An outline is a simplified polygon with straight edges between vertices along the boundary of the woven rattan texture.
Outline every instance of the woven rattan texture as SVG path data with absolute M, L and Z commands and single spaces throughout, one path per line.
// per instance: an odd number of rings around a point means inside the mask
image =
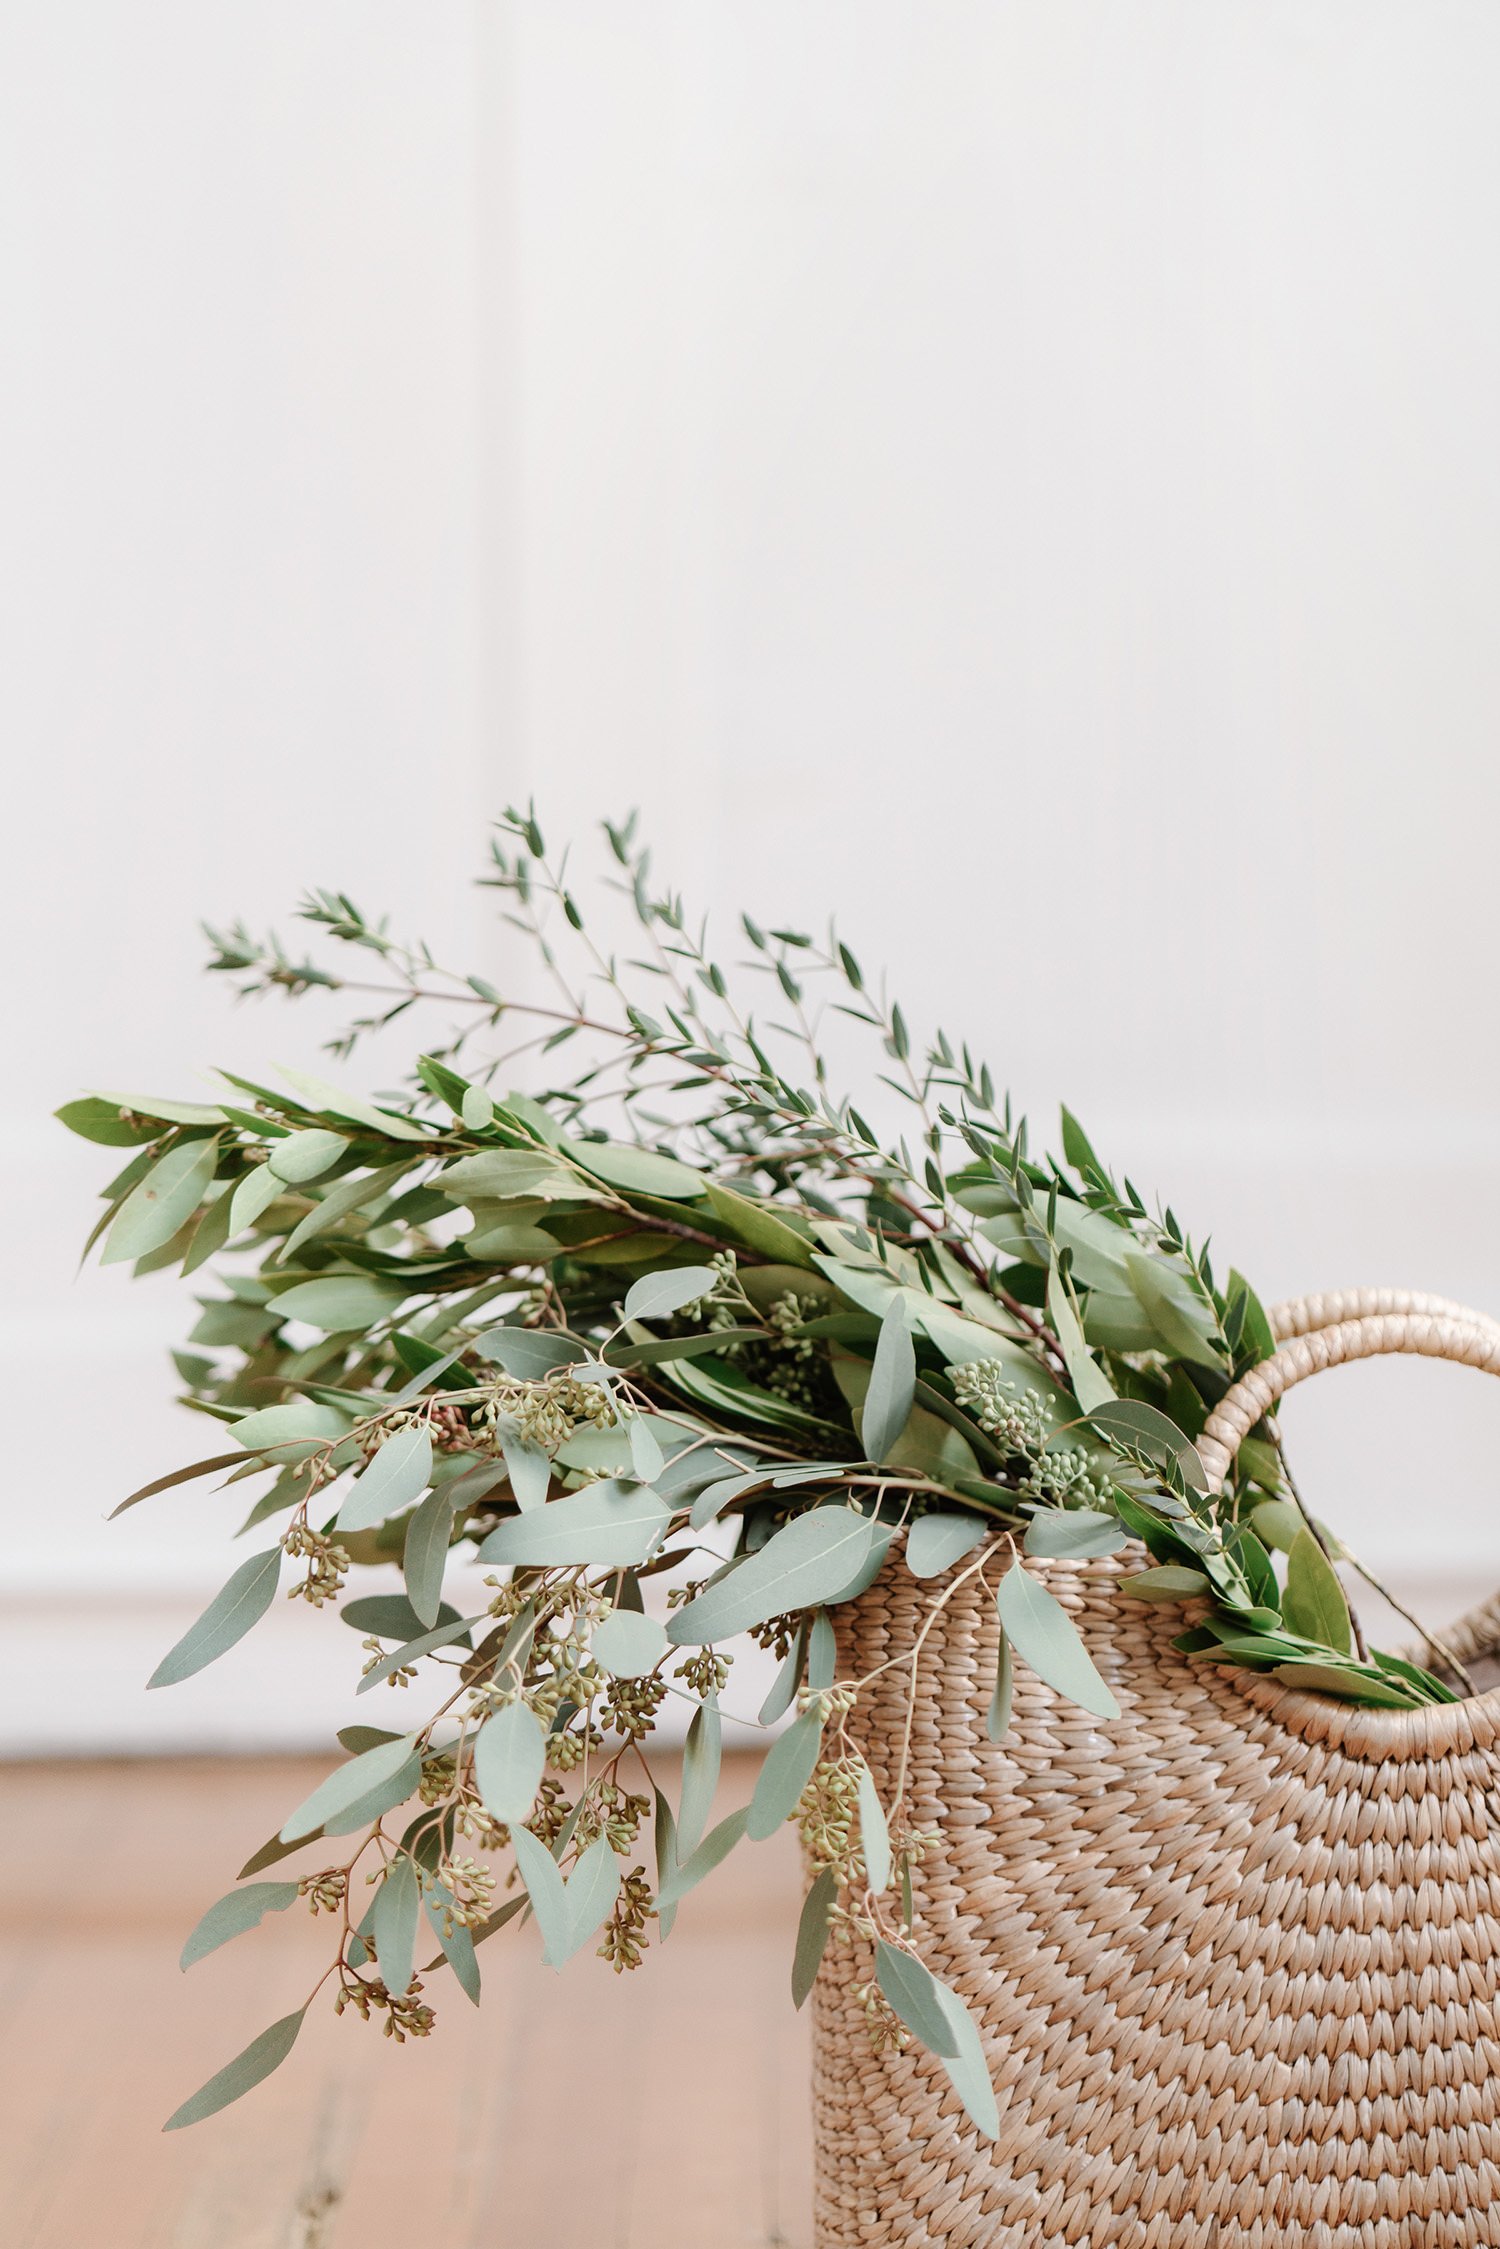
M 1184 1660 L 1169 1647 L 1184 1612 L 1140 1605 L 1117 1591 L 1140 1554 L 1113 1561 L 1041 1564 L 1122 1705 L 1120 1722 L 1100 1726 L 1018 1666 L 1013 1726 L 1000 1746 L 986 1741 L 983 1722 L 998 1656 L 994 1602 L 976 1582 L 958 1588 L 927 1639 L 919 1678 L 907 1784 L 911 1818 L 944 1838 L 921 1872 L 918 1895 L 924 1956 L 961 1990 L 980 2022 L 1001 2108 L 999 2145 L 979 2139 L 933 2061 L 918 2049 L 876 2057 L 851 1988 L 871 1972 L 864 1948 L 831 1947 L 814 1999 L 818 2249 L 1028 2249 L 1049 2242 L 1111 2249 L 1420 2249 L 1500 2244 L 1500 1695 L 1408 1714 L 1368 1711 Z M 895 1560 L 861 1601 L 834 1612 L 841 1629 L 840 1676 L 859 1676 L 911 1644 L 931 1596 Z M 878 1679 L 855 1712 L 862 1744 L 887 1803 L 901 1755 L 906 1673 Z

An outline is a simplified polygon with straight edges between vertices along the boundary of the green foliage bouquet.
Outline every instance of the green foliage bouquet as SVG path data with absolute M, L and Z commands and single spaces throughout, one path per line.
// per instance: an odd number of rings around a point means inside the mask
M 1118 1706 L 1033 1559 L 1145 1551 L 1125 1593 L 1193 1605 L 1180 1649 L 1392 1707 L 1451 1697 L 1438 1678 L 1363 1646 L 1334 1566 L 1345 1554 L 1302 1513 L 1270 1425 L 1245 1442 L 1227 1488 L 1211 1499 L 1193 1439 L 1228 1385 L 1273 1348 L 1255 1292 L 1108 1170 L 1065 1111 L 1060 1158 L 1034 1156 L 982 1063 L 940 1031 L 922 1046 L 842 942 L 742 923 L 750 954 L 732 984 L 673 896 L 658 894 L 632 824 L 605 830 L 640 958 L 602 948 L 528 812 L 500 823 L 487 874 L 556 990 L 535 1005 L 443 968 L 331 893 L 301 910 L 356 966 L 348 976 L 237 929 L 211 934 L 214 966 L 248 992 L 375 991 L 379 1004 L 333 1042 L 343 1063 L 363 1036 L 430 1002 L 461 1016 L 390 1099 L 286 1071 L 286 1092 L 226 1072 L 215 1104 L 88 1096 L 60 1112 L 75 1132 L 131 1151 L 94 1233 L 106 1262 L 213 1277 L 178 1369 L 191 1411 L 217 1425 L 223 1442 L 123 1503 L 208 1475 L 247 1487 L 249 1554 L 150 1682 L 165 1687 L 221 1657 L 263 1617 L 290 1568 L 290 1596 L 337 1610 L 366 1651 L 361 1688 L 401 1707 L 394 1724 L 344 1728 L 344 1756 L 188 1938 L 185 1965 L 300 1898 L 330 1917 L 332 1999 L 402 2039 L 433 2026 L 425 1980 L 443 1969 L 477 2002 L 482 1942 L 529 1920 L 554 1967 L 591 1945 L 618 1972 L 668 1936 L 680 1901 L 736 1848 L 797 1819 L 813 1871 L 791 1971 L 801 2005 L 830 1937 L 871 1948 L 866 2001 L 875 2036 L 926 2042 L 981 2129 L 995 2130 L 995 2102 L 964 2004 L 924 1966 L 912 1868 L 943 1842 L 878 1793 L 848 1727 L 867 1680 L 841 1675 L 831 1612 L 894 1567 L 929 1585 L 929 1617 L 975 1576 L 992 1590 L 1002 1627 L 989 1730 L 1004 1736 L 1015 1661 L 1108 1724 Z M 710 1827 L 732 1646 L 749 1636 L 780 1665 L 759 1717 L 778 1732 L 749 1804 Z M 846 1021 L 877 1045 L 879 1102 L 905 1104 L 907 1132 L 882 1133 L 830 1086 L 822 1031 Z M 174 2114 L 173 2127 L 210 2115 L 264 2077 L 290 2051 L 307 2006 L 278 2020 Z M 653 1738 L 666 1710 L 688 1706 L 678 1801 L 667 1800 Z M 384 1563 L 405 1587 L 348 1596 L 350 1572 Z M 318 1861 L 293 1879 L 262 1878 L 291 1855 Z M 926 1632 L 902 1658 L 914 1693 Z

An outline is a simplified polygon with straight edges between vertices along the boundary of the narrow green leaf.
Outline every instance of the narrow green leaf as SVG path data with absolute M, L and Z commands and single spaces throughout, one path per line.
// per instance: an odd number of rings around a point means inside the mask
M 1110 1440 L 1159 1463 L 1173 1465 L 1188 1489 L 1206 1493 L 1207 1481 L 1200 1456 L 1180 1428 L 1167 1415 L 1141 1400 L 1119 1399 L 1088 1410 L 1088 1418 L 1094 1428 Z
M 786 1657 L 780 1666 L 759 1712 L 759 1723 L 763 1726 L 772 1725 L 790 1708 L 801 1682 L 803 1666 L 807 1651 L 807 1636 L 805 1627 L 796 1636 Z
M 949 2059 L 957 2054 L 958 2042 L 939 1996 L 942 1987 L 920 1960 L 880 1938 L 875 1948 L 878 1985 L 897 2016 L 936 2057 Z
M 709 1695 L 701 1701 L 690 1723 L 684 1748 L 681 1799 L 673 1864 L 690 1857 L 706 1828 L 720 1777 L 722 1746 L 722 1722 L 717 1696 Z
M 297 1069 L 280 1065 L 279 1074 L 294 1090 L 309 1109 L 365 1126 L 378 1134 L 400 1140 L 427 1141 L 429 1136 L 427 1129 L 408 1118 L 387 1113 L 355 1095 L 347 1093 Z
M 480 1727 L 474 1742 L 474 1778 L 485 1807 L 497 1821 L 511 1826 L 525 1819 L 532 1809 L 545 1767 L 545 1737 L 538 1719 L 525 1703 L 517 1701 L 508 1705 Z
M 828 1940 L 831 1924 L 830 1916 L 838 1895 L 838 1878 L 836 1868 L 826 1866 L 814 1879 L 805 1897 L 798 1927 L 791 1979 L 794 2006 L 800 2011 L 812 1991 Z
M 122 1116 L 118 1103 L 91 1097 L 67 1103 L 52 1113 L 71 1131 L 97 1144 L 113 1146 L 135 1146 L 157 1137 L 158 1129 L 155 1121 L 138 1118 L 129 1120 Z
M 337 1530 L 356 1531 L 371 1528 L 409 1506 L 425 1489 L 431 1477 L 433 1460 L 432 1440 L 425 1424 L 410 1424 L 390 1434 L 352 1486 L 337 1519 Z
M 525 1513 L 546 1504 L 553 1472 L 552 1461 L 545 1449 L 531 1440 L 515 1435 L 502 1435 L 500 1441 L 507 1474 L 518 1507 Z
M 175 2111 L 164 2126 L 163 2131 L 177 2130 L 202 2120 L 234 2102 L 273 2072 L 290 2052 L 305 2016 L 305 2007 L 273 2024 Z
M 243 1455 L 238 1453 L 211 1456 L 156 1479 L 132 1493 L 112 1510 L 108 1519 L 112 1520 L 134 1505 L 165 1490 L 224 1468 L 239 1467 L 243 1462 Z
M 817 1507 L 794 1518 L 728 1577 L 711 1586 L 675 1614 L 668 1627 L 669 1638 L 677 1645 L 703 1644 L 729 1637 L 775 1615 L 815 1606 L 840 1596 L 869 1554 L 876 1530 L 873 1520 L 847 1507 Z
M 861 1762 L 857 1785 L 861 1836 L 869 1888 L 877 1894 L 882 1894 L 889 1886 L 893 1869 L 888 1825 L 868 1766 Z
M 1207 1594 L 1212 1590 L 1209 1579 L 1202 1572 L 1180 1565 L 1167 1564 L 1152 1568 L 1122 1581 L 1121 1590 L 1132 1597 L 1146 1601 L 1166 1603 L 1179 1602 Z
M 812 1244 L 768 1203 L 750 1198 L 710 1181 L 705 1181 L 706 1193 L 715 1215 L 735 1232 L 739 1239 L 762 1256 L 776 1262 L 805 1267 L 811 1263 Z
M 980 1544 L 988 1533 L 983 1519 L 971 1514 L 935 1510 L 918 1517 L 911 1525 L 906 1537 L 905 1560 L 912 1574 L 921 1580 L 941 1575 Z
M 423 1620 L 417 1616 L 408 1599 L 402 1594 L 362 1596 L 344 1604 L 338 1613 L 342 1622 L 358 1632 L 398 1642 L 411 1641 L 420 1635 Z M 456 1609 L 445 1607 L 440 1610 L 436 1622 L 441 1625 L 454 1621 L 458 1614 Z
M 567 1958 L 571 1936 L 571 1921 L 562 1874 L 550 1852 L 527 1828 L 518 1825 L 511 1830 L 511 1841 L 517 1863 L 543 1939 L 545 1961 Z
M 537 1568 L 583 1562 L 600 1567 L 634 1567 L 648 1559 L 671 1520 L 672 1508 L 649 1488 L 611 1479 L 594 1483 L 504 1523 L 481 1544 L 478 1558 L 483 1563 L 502 1562 Z
M 1008 1731 L 1011 1723 L 1013 1692 L 1013 1664 L 1009 1639 L 1002 1624 L 1000 1628 L 996 1680 L 986 1718 L 986 1732 L 988 1740 L 999 1743 Z
M 305 1243 L 336 1225 L 343 1219 L 386 1193 L 410 1168 L 410 1162 L 402 1162 L 341 1180 L 329 1188 L 299 1222 L 282 1247 L 278 1261 L 284 1266 Z
M 636 1415 L 628 1422 L 628 1434 L 633 1472 L 636 1479 L 645 1484 L 653 1484 L 662 1473 L 666 1465 L 661 1446 L 652 1428 L 649 1417 Z
M 229 1434 L 247 1450 L 270 1456 L 277 1465 L 286 1465 L 320 1451 L 324 1445 L 343 1436 L 350 1426 L 346 1416 L 330 1406 L 305 1399 L 300 1399 L 250 1412 L 232 1425 Z
M 519 1381 L 539 1381 L 558 1369 L 575 1363 L 586 1354 L 586 1346 L 571 1339 L 547 1332 L 525 1330 L 501 1326 L 488 1331 L 477 1339 L 475 1348 L 478 1355 L 491 1363 L 500 1365 L 506 1374 Z
M 185 1943 L 179 1965 L 184 1970 L 235 1937 L 258 1926 L 267 1913 L 285 1910 L 300 1895 L 298 1882 L 256 1882 L 228 1893 L 207 1909 Z
M 297 1283 L 275 1295 L 270 1308 L 280 1317 L 298 1320 L 328 1333 L 364 1331 L 380 1324 L 389 1318 L 410 1291 L 398 1285 L 388 1284 L 368 1275 L 351 1273 L 332 1275 Z
M 741 1809 L 732 1813 L 714 1827 L 686 1861 L 674 1870 L 659 1896 L 659 1905 L 675 1907 L 681 1898 L 717 1867 L 746 1832 L 748 1809 Z
M 197 1207 L 213 1178 L 219 1151 L 219 1139 L 212 1137 L 179 1142 L 156 1160 L 122 1203 L 110 1227 L 101 1258 L 103 1264 L 135 1260 L 169 1243 Z
M 550 1964 L 560 1968 L 592 1939 L 615 1904 L 622 1872 L 608 1839 L 600 1836 L 582 1855 L 566 1885 L 565 1899 L 568 1921 L 567 1953 L 551 1959 Z
M 448 1556 L 454 1517 L 452 1503 L 445 1489 L 432 1492 L 418 1507 L 408 1522 L 403 1554 L 403 1568 L 408 1596 L 415 1614 L 429 1629 L 437 1622 L 443 1579 Z
M 699 1266 L 671 1269 L 646 1275 L 634 1283 L 626 1295 L 622 1309 L 626 1320 L 642 1321 L 666 1318 L 710 1294 L 717 1284 L 717 1276 L 711 1268 Z
M 1041 1509 L 1034 1512 L 1025 1535 L 1024 1550 L 1028 1555 L 1040 1558 L 1083 1558 L 1107 1556 L 1120 1552 L 1128 1542 L 1128 1536 L 1115 1516 L 1087 1508 Z
M 1114 1400 L 1116 1395 L 1114 1387 L 1089 1348 L 1070 1296 L 1057 1271 L 1049 1271 L 1046 1289 L 1047 1318 L 1058 1339 L 1072 1390 L 1082 1412 L 1088 1414 Z
M 321 1128 L 312 1128 L 293 1132 L 272 1142 L 266 1166 L 282 1181 L 292 1185 L 300 1185 L 317 1178 L 347 1152 L 350 1143 L 343 1136 Z
M 773 1744 L 763 1764 L 750 1804 L 746 1832 L 751 1840 L 765 1840 L 793 1814 L 818 1761 L 824 1727 L 823 1715 L 816 1707 L 803 1712 Z
M 1061 1603 L 1018 1562 L 1008 1570 L 999 1587 L 998 1604 L 1002 1624 L 1016 1652 L 1050 1687 L 1095 1715 L 1113 1720 L 1120 1715 L 1119 1706 L 1093 1664 L 1074 1625 Z
M 999 2113 L 994 2089 L 977 2028 L 970 2011 L 955 1992 L 937 1982 L 940 2001 L 956 2051 L 950 2055 L 939 2055 L 949 2080 L 969 2116 L 980 2132 L 993 2141 L 999 2137 Z
M 444 1908 L 452 1904 L 451 1894 L 440 1884 L 434 1882 L 424 1894 L 424 1905 L 430 1925 L 462 1991 L 475 2007 L 479 2005 L 481 1996 L 480 1972 L 475 1950 L 475 1940 L 468 1927 L 457 1921 L 444 1928 Z
M 407 1735 L 377 1746 L 352 1759 L 329 1774 L 289 1817 L 280 1832 L 282 1842 L 293 1842 L 309 1834 L 316 1827 L 326 1825 L 400 1772 L 415 1750 L 415 1735 Z
M 243 1174 L 229 1191 L 228 1238 L 234 1238 L 254 1224 L 269 1207 L 286 1191 L 284 1184 L 267 1164 L 261 1164 Z
M 403 1995 L 411 1984 L 421 1904 L 421 1885 L 416 1865 L 409 1855 L 402 1853 L 387 1871 L 375 1894 L 372 1934 L 382 1981 L 393 1995 Z
M 1282 1613 L 1286 1627 L 1307 1639 L 1347 1654 L 1352 1650 L 1352 1635 L 1348 1607 L 1337 1573 L 1312 1532 L 1305 1527 L 1298 1532 L 1289 1550 Z
M 630 1144 L 603 1142 L 563 1141 L 562 1146 L 566 1155 L 595 1177 L 628 1193 L 640 1193 L 667 1200 L 697 1200 L 703 1196 L 706 1184 L 703 1175 L 671 1157 Z
M 324 1832 L 332 1837 L 359 1832 L 407 1801 L 419 1785 L 421 1769 L 421 1753 L 414 1747 L 404 1763 L 370 1790 L 339 1808 L 328 1812 L 321 1824 Z
M 150 1689 L 177 1683 L 205 1668 L 245 1636 L 270 1606 L 276 1592 L 282 1553 L 279 1545 L 252 1556 L 240 1565 L 202 1615 L 163 1659 L 147 1683 Z
M 483 1618 L 465 1619 L 455 1617 L 412 1639 L 386 1654 L 363 1675 L 356 1690 L 357 1694 L 363 1694 L 382 1684 L 397 1671 L 414 1664 L 427 1654 L 466 1638 L 473 1625 Z
M 860 1415 L 860 1434 L 867 1458 L 876 1465 L 885 1461 L 904 1431 L 915 1400 L 916 1368 L 914 1348 L 902 1301 L 898 1296 L 892 1300 L 883 1313 L 869 1382 Z
M 494 1101 L 488 1091 L 481 1086 L 471 1085 L 465 1089 L 462 1099 L 460 1112 L 462 1121 L 467 1130 L 477 1132 L 487 1129 L 494 1119 Z
M 589 1650 L 598 1664 L 614 1677 L 639 1678 L 650 1672 L 669 1648 L 665 1629 L 656 1619 L 622 1608 L 616 1608 L 594 1629 Z
M 833 1625 L 825 1610 L 820 1609 L 812 1618 L 808 1643 L 807 1681 L 810 1687 L 817 1690 L 826 1689 L 834 1683 L 837 1655 L 837 1643 Z

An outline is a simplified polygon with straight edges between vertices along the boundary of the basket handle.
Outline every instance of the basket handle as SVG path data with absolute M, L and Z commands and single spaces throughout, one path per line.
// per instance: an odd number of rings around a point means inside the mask
M 1492 1316 L 1437 1295 L 1397 1289 L 1365 1287 L 1288 1299 L 1269 1308 L 1267 1319 L 1277 1343 L 1350 1320 L 1388 1314 L 1423 1314 L 1454 1320 L 1468 1326 L 1500 1329 L 1500 1324 Z
M 1226 1394 L 1212 1413 L 1197 1443 L 1211 1494 L 1219 1492 L 1244 1437 L 1288 1389 L 1323 1369 L 1373 1356 L 1402 1353 L 1436 1357 L 1500 1375 L 1500 1322 L 1457 1308 L 1458 1317 L 1427 1311 L 1391 1311 L 1347 1319 L 1291 1336 L 1270 1358 L 1249 1371 Z

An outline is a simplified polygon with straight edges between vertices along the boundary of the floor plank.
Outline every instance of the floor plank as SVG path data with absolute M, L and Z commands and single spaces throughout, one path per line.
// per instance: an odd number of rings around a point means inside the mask
M 0 2052 L 0 2240 L 19 2249 L 388 2249 L 428 2239 L 467 2249 L 807 2249 L 810 2184 L 806 2028 L 786 1993 L 799 1883 L 792 1833 L 737 1851 L 713 1882 L 684 1902 L 671 1942 L 636 1975 L 617 1978 L 588 1954 L 557 1978 L 538 1964 L 535 1941 L 507 1931 L 484 1949 L 485 2005 L 472 2010 L 443 1975 L 431 1981 L 440 2019 L 431 2039 L 400 2046 L 319 2002 L 284 2068 L 238 2106 L 191 2130 L 162 2137 L 159 2123 L 190 2089 L 302 1997 L 326 1960 L 326 1930 L 296 1908 L 179 1975 L 176 1957 L 194 1920 L 320 1772 L 298 1760 L 196 1762 L 0 1767 L 0 1985 L 7 2033 Z M 748 1798 L 754 1763 L 727 1759 L 723 1809 Z

